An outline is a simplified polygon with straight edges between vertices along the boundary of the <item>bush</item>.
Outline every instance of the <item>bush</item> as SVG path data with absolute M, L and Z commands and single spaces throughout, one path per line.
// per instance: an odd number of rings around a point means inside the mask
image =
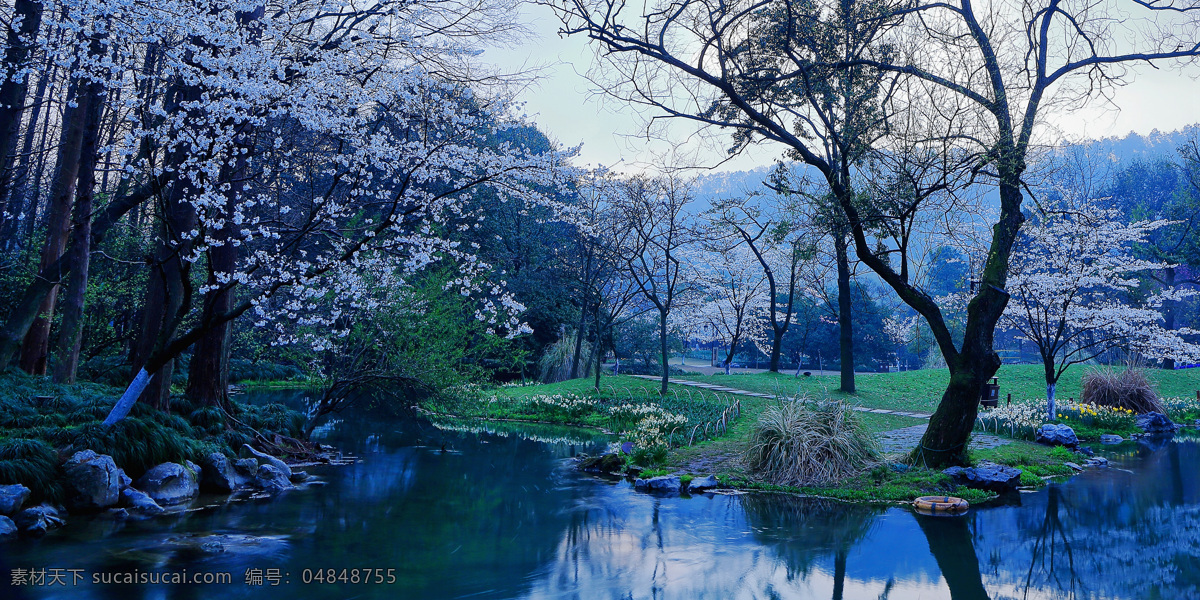
M 1088 371 L 1083 378 L 1082 402 L 1096 405 L 1127 409 L 1139 414 L 1151 412 L 1166 413 L 1165 409 L 1143 370 L 1139 368 L 1128 368 L 1120 371 L 1110 368 L 1102 368 Z
M 839 401 L 811 402 L 798 400 L 767 408 L 755 424 L 747 460 L 748 467 L 761 477 L 775 484 L 797 486 L 826 484 L 861 472 L 879 459 L 881 450 L 878 442 L 865 427 L 853 408 Z
M 31 489 L 31 498 L 34 503 L 44 500 L 56 502 L 62 499 L 62 490 L 57 467 L 58 462 L 56 454 L 51 446 L 40 440 L 17 438 L 0 440 L 0 484 L 23 484 Z

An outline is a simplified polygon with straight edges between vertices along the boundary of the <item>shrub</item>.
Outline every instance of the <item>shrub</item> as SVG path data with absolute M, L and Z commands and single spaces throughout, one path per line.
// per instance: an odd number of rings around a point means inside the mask
M 1127 368 L 1120 371 L 1110 368 L 1092 369 L 1083 376 L 1082 402 L 1086 403 L 1117 408 L 1124 408 L 1140 414 L 1151 412 L 1166 413 L 1165 409 L 1143 370 L 1139 368 Z
M 771 407 L 764 411 L 755 425 L 747 458 L 748 467 L 761 477 L 775 484 L 796 486 L 825 484 L 860 472 L 879 459 L 881 451 L 878 442 L 866 429 L 855 411 L 844 403 L 835 401 L 811 402 L 797 400 Z
M 22 484 L 30 488 L 32 501 L 37 502 L 44 500 L 55 502 L 61 500 L 62 491 L 57 472 L 58 459 L 52 447 L 39 439 L 10 438 L 0 441 L 0 484 Z

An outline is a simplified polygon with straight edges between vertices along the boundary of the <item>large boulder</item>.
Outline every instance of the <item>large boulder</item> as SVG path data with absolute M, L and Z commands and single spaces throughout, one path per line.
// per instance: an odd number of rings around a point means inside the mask
M 144 492 L 159 505 L 174 505 L 187 502 L 198 494 L 199 490 L 196 471 L 177 463 L 162 463 L 150 469 L 137 482 L 135 487 Z
M 259 465 L 257 460 L 253 458 L 245 458 L 243 459 L 238 459 L 233 462 L 234 468 L 237 473 L 249 480 L 253 480 L 257 472 Z
M 13 520 L 6 516 L 0 515 L 0 541 L 10 539 L 16 536 L 19 530 Z
M 276 493 L 293 488 L 288 476 L 271 464 L 261 464 L 257 470 L 255 483 L 266 492 Z
M 28 534 L 39 535 L 46 533 L 50 529 L 63 525 L 64 521 L 55 508 L 45 504 L 23 509 L 14 519 L 16 526 L 22 531 Z
M 704 477 L 695 478 L 690 481 L 687 489 L 692 492 L 699 492 L 720 487 L 720 484 L 714 475 L 709 475 Z
M 228 493 L 246 486 L 251 478 L 241 475 L 238 471 L 224 454 L 218 452 L 214 452 L 205 456 L 201 462 L 201 469 L 200 486 L 202 490 L 223 493 Z
M 948 475 L 958 484 L 973 488 L 1001 493 L 1015 489 L 1019 483 L 1022 471 L 1015 468 L 986 461 L 981 461 L 978 465 L 971 467 L 951 467 L 942 472 Z
M 142 515 L 157 515 L 165 512 L 163 508 L 144 492 L 131 487 L 121 491 L 121 502 L 122 506 L 134 513 Z
M 67 505 L 74 510 L 89 511 L 98 511 L 116 505 L 120 499 L 120 491 L 127 477 L 110 456 L 99 454 L 90 449 L 77 452 L 64 464 L 64 482 L 67 493 Z
M 1036 431 L 1036 442 L 1049 445 L 1059 445 L 1071 447 L 1077 446 L 1079 441 L 1077 436 L 1072 428 L 1064 424 L 1044 424 Z
M 30 494 L 30 490 L 22 484 L 12 484 L 10 485 L 0 485 L 0 515 L 14 515 L 19 511 L 23 504 Z
M 271 465 L 286 476 L 289 479 L 292 475 L 292 470 L 285 462 L 278 458 L 258 451 L 248 444 L 244 444 L 243 448 L 257 460 L 260 466 L 267 465 Z
M 634 485 L 636 489 L 647 491 L 665 492 L 676 493 L 680 491 L 681 483 L 681 479 L 677 476 L 659 476 L 646 479 L 636 479 Z
M 1160 413 L 1153 412 L 1138 415 L 1136 420 L 1137 426 L 1147 433 L 1152 434 L 1159 434 L 1174 433 L 1179 427 L 1166 416 Z

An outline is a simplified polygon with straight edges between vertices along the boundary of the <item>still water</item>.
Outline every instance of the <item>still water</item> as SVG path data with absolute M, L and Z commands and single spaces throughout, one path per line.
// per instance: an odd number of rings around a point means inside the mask
M 321 430 L 327 440 L 361 459 L 354 465 L 308 469 L 324 482 L 272 498 L 202 498 L 191 513 L 149 521 L 74 520 L 45 538 L 2 545 L 5 580 L 18 568 L 60 569 L 66 584 L 11 588 L 5 594 L 28 598 L 400 598 L 643 599 L 737 598 L 911 600 L 1054 599 L 1200 599 L 1200 443 L 1179 441 L 1113 456 L 1113 469 L 1088 472 L 1039 492 L 1022 494 L 1018 505 L 976 510 L 961 518 L 923 518 L 904 508 L 872 508 L 778 495 L 753 494 L 658 497 L 634 492 L 628 483 L 577 473 L 568 468 L 570 456 L 600 450 L 607 440 L 579 430 L 508 425 L 458 429 L 415 419 L 392 420 L 347 417 Z M 94 580 L 114 574 L 230 577 L 229 584 L 97 584 Z

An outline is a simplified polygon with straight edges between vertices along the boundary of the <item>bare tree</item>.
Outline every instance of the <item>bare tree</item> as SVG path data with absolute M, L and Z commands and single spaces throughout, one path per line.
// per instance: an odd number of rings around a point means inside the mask
M 662 370 L 661 393 L 667 392 L 669 374 L 668 355 L 668 323 L 671 312 L 689 283 L 684 275 L 686 266 L 682 261 L 682 250 L 692 241 L 685 208 L 692 200 L 690 184 L 673 176 L 657 177 L 638 175 L 624 181 L 616 208 L 624 273 L 634 284 L 644 299 L 656 309 L 659 319 L 660 354 Z

